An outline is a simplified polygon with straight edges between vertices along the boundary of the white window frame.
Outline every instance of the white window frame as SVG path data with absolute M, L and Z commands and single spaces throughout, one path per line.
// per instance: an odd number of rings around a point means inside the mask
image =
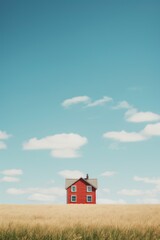
M 77 188 L 76 185 L 72 185 L 71 188 L 71 192 L 75 192 L 77 192 Z M 75 191 L 73 189 L 74 186 L 75 190 Z
M 87 192 L 92 192 L 92 186 L 87 186 Z
M 75 195 L 71 195 L 71 202 L 77 202 L 77 196 Z M 75 201 L 72 200 L 72 197 L 75 197 Z
M 86 201 L 89 202 L 94 202 L 92 200 L 92 195 L 87 195 L 86 197 Z M 89 197 L 91 198 L 91 201 L 88 200 L 88 196 Z

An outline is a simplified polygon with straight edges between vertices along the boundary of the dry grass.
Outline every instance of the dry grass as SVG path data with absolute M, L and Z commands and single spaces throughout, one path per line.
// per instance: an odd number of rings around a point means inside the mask
M 96 239 L 122 239 L 120 240 L 128 239 L 143 239 L 152 240 L 160 239 L 160 205 L 51 205 L 47 206 L 41 205 L 0 205 L 0 240 L 8 239 L 9 240 L 20 239 L 24 240 L 33 239 L 41 240 L 40 239 Z

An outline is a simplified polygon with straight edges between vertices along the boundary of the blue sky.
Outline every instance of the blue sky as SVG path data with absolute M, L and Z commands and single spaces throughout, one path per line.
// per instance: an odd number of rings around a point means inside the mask
M 160 109 L 159 105 L 160 99 L 159 91 L 160 87 L 160 70 L 159 66 L 160 58 L 160 2 L 156 0 L 140 0 L 130 1 L 126 0 L 88 1 L 50 1 L 33 1 L 9 0 L 0 2 L 0 27 L 1 31 L 0 46 L 0 107 L 1 111 L 0 124 L 0 203 L 32 204 L 43 203 L 65 203 L 65 197 L 64 182 L 66 177 L 80 177 L 88 173 L 91 178 L 97 178 L 99 186 L 97 199 L 98 203 L 160 203 L 160 177 L 159 173 L 160 163 Z

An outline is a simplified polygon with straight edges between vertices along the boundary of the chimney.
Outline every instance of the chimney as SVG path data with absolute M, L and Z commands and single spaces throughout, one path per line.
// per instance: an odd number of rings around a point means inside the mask
M 89 175 L 87 173 L 86 176 L 85 180 L 86 178 L 86 180 L 89 179 Z

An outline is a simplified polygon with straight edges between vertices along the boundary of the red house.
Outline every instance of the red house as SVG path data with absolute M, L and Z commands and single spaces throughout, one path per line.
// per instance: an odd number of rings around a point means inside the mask
M 96 204 L 96 197 L 97 183 L 97 179 L 89 179 L 89 177 L 87 173 L 86 178 L 72 179 L 66 179 L 65 187 L 67 192 L 67 198 L 66 200 L 67 204 Z

